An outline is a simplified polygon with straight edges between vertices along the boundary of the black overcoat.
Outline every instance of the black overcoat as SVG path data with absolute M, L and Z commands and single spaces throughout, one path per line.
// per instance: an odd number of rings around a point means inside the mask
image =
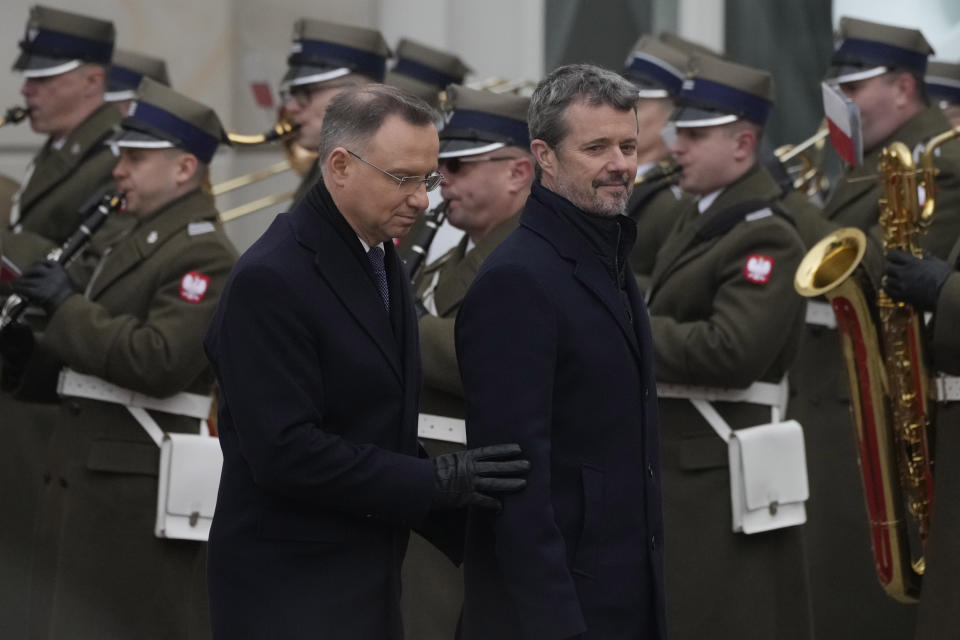
M 463 303 L 456 325 L 457 352 L 465 392 L 469 446 L 518 441 L 532 465 L 526 490 L 504 498 L 502 514 L 470 513 L 464 557 L 465 595 L 462 634 L 466 640 L 518 638 L 559 639 L 583 633 L 583 639 L 664 638 L 663 543 L 660 490 L 659 439 L 651 337 L 646 308 L 633 278 L 627 272 L 626 301 L 583 234 L 556 210 L 565 206 L 572 215 L 585 215 L 564 199 L 536 183 L 520 219 L 520 227 L 487 259 Z
M 392 313 L 385 312 L 360 243 L 320 182 L 288 213 L 282 214 L 236 264 L 204 343 L 221 386 L 219 424 L 224 460 L 220 489 L 208 549 L 208 572 L 214 637 L 223 639 L 258 638 L 401 638 L 400 570 L 410 527 L 423 521 L 433 496 L 433 464 L 417 457 L 417 414 L 420 373 L 416 317 L 394 248 L 385 247 Z

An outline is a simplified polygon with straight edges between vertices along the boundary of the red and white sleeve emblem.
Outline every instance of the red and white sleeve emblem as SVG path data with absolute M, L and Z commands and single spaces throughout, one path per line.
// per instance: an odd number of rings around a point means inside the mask
M 191 271 L 183 276 L 180 285 L 180 295 L 182 299 L 188 302 L 195 303 L 202 301 L 208 289 L 209 283 L 209 277 L 195 271 Z
M 748 257 L 744 267 L 744 275 L 748 281 L 761 285 L 768 283 L 771 277 L 774 264 L 774 259 L 768 256 L 757 254 L 753 254 Z

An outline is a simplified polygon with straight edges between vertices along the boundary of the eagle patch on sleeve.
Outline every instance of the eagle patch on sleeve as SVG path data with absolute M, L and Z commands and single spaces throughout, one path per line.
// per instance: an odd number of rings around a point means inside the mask
M 180 297 L 187 302 L 198 303 L 203 300 L 209 285 L 210 278 L 196 271 L 191 271 L 184 275 L 180 284 Z
M 748 281 L 761 285 L 768 283 L 771 277 L 774 264 L 774 258 L 759 254 L 753 254 L 748 257 L 744 267 L 744 275 Z

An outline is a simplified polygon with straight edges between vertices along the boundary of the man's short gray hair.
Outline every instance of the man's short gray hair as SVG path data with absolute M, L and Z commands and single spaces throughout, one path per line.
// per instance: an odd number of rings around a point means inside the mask
M 407 123 L 416 126 L 434 125 L 436 113 L 425 101 L 395 87 L 379 84 L 367 84 L 361 86 L 349 87 L 332 99 L 325 112 L 318 149 L 321 166 L 332 151 L 338 147 L 343 147 L 361 153 L 389 116 L 397 116 Z
M 621 111 L 635 110 L 639 92 L 634 85 L 616 73 L 593 65 L 574 64 L 559 67 L 546 76 L 537 86 L 532 95 L 528 111 L 528 122 L 530 139 L 541 139 L 554 149 L 569 132 L 564 116 L 565 109 L 572 103 L 581 101 L 593 106 L 605 105 Z

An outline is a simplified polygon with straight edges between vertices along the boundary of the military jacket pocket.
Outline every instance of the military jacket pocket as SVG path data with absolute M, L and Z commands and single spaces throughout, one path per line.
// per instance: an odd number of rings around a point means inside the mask
M 95 440 L 91 445 L 86 464 L 88 470 L 112 473 L 158 476 L 159 450 L 155 444 L 142 444 L 122 441 L 104 440 Z

